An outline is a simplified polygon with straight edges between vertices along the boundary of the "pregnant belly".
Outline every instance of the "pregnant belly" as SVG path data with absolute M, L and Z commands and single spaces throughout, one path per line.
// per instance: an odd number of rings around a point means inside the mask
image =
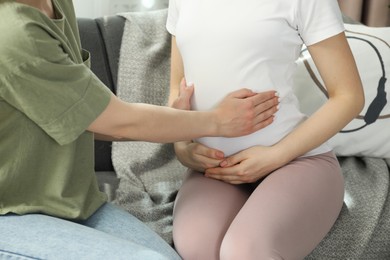
M 194 140 L 207 146 L 224 152 L 225 156 L 229 156 L 238 152 L 257 145 L 266 146 L 270 146 L 278 142 L 296 127 L 301 122 L 307 118 L 292 104 L 281 104 L 280 108 L 276 115 L 274 122 L 270 125 L 249 135 L 231 138 L 221 137 L 205 137 Z

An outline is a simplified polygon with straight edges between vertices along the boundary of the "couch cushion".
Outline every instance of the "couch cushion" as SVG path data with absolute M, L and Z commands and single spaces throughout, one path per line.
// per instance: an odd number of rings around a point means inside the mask
M 95 20 L 87 18 L 78 18 L 78 22 L 80 34 L 81 44 L 84 49 L 88 50 L 91 54 L 91 67 L 92 71 L 96 74 L 101 81 L 112 90 L 114 89 L 110 69 L 108 65 L 108 58 L 107 53 L 105 49 L 105 45 L 98 26 Z
M 124 17 L 118 16 L 107 16 L 105 17 L 97 18 L 96 21 L 98 27 L 100 31 L 102 40 L 105 47 L 105 53 L 108 58 L 108 68 L 110 72 L 112 83 L 112 87 L 110 87 L 115 94 L 117 87 L 118 69 L 120 50 L 125 21 Z
M 82 47 L 91 53 L 91 69 L 110 90 L 115 93 L 116 88 L 119 54 L 124 23 L 124 18 L 117 16 L 108 16 L 101 18 L 94 19 L 86 18 L 78 18 L 78 22 Z M 111 159 L 111 142 L 99 141 L 95 141 L 95 171 L 114 171 Z

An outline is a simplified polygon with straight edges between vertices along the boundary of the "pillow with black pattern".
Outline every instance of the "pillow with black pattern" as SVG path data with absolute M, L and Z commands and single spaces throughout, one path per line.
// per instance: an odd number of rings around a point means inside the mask
M 338 156 L 362 156 L 386 158 L 390 158 L 390 104 L 389 100 L 390 84 L 388 79 L 390 72 L 390 27 L 370 27 L 359 24 L 345 24 L 346 31 L 345 32 L 357 65 L 363 85 L 365 96 L 365 106 L 359 116 L 353 120 L 341 131 L 328 141 L 333 148 Z M 300 102 L 300 110 L 309 116 L 318 109 L 327 99 L 327 91 L 309 53 L 305 47 L 301 50 L 301 56 L 297 63 L 297 72 L 294 79 L 294 90 Z

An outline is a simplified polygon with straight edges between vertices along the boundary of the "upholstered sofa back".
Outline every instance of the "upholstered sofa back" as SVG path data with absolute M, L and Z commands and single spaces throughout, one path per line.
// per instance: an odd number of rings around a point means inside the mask
M 78 18 L 78 22 L 82 47 L 91 53 L 91 69 L 108 88 L 114 93 L 116 92 L 118 69 L 119 55 L 125 19 L 120 16 L 107 16 L 94 19 L 86 18 Z M 95 170 L 100 172 L 105 171 L 114 171 L 111 159 L 111 142 L 95 141 Z

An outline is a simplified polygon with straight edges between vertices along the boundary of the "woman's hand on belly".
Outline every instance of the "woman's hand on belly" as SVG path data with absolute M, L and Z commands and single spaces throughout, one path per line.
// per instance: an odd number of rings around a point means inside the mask
M 233 184 L 252 183 L 257 181 L 266 176 L 274 170 L 282 166 L 281 162 L 278 162 L 278 157 L 273 147 L 258 146 L 254 146 L 249 148 L 227 158 L 221 162 L 219 166 L 205 170 L 205 176 Z
M 219 166 L 224 159 L 224 155 L 221 151 L 214 149 L 208 147 L 199 143 L 189 141 L 187 142 L 179 142 L 175 143 L 174 147 L 178 160 L 184 165 L 189 168 L 203 173 L 206 169 Z

